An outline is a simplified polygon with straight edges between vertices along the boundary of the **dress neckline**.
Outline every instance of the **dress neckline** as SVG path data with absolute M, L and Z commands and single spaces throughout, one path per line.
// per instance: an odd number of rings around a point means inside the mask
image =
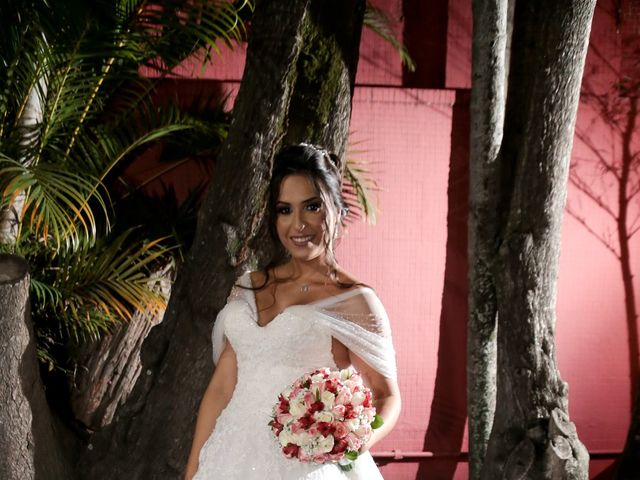
M 311 302 L 298 304 L 292 304 L 285 307 L 272 317 L 271 320 L 263 325 L 260 325 L 259 320 L 259 315 L 257 309 L 256 291 L 251 289 L 248 290 L 248 296 L 251 300 L 250 302 L 254 315 L 254 323 L 259 328 L 266 328 L 288 310 L 292 308 L 303 307 L 316 308 L 325 304 L 329 305 L 336 302 L 340 299 L 347 298 L 361 292 L 362 289 L 369 288 L 359 285 L 354 288 L 343 292 L 325 297 Z M 245 273 L 246 279 L 245 284 L 249 287 L 254 288 L 249 271 Z

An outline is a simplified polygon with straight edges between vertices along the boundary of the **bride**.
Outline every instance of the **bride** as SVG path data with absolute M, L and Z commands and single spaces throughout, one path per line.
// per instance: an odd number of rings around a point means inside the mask
M 347 211 L 341 191 L 340 165 L 338 157 L 312 145 L 300 144 L 285 148 L 276 156 L 269 191 L 269 222 L 271 234 L 282 247 L 281 252 L 263 270 L 244 274 L 237 280 L 225 306 L 218 315 L 213 331 L 213 352 L 216 369 L 201 401 L 185 476 L 185 480 L 250 479 L 287 480 L 382 479 L 368 449 L 392 430 L 400 411 L 400 396 L 396 378 L 395 358 L 388 319 L 383 306 L 373 290 L 355 279 L 337 264 L 334 254 L 334 242 L 338 237 Z M 352 470 L 345 472 L 335 464 L 304 463 L 284 456 L 268 424 L 279 393 L 305 373 L 321 367 L 344 368 L 350 365 L 360 372 L 366 385 L 372 390 L 375 406 L 384 423 L 361 450 Z

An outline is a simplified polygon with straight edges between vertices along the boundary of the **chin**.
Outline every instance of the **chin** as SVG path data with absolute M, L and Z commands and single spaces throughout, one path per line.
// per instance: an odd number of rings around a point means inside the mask
M 288 250 L 290 257 L 297 260 L 302 261 L 309 261 L 314 260 L 322 256 L 323 252 L 318 249 L 309 249 L 306 251 L 299 251 L 302 249 L 298 249 L 294 250 Z

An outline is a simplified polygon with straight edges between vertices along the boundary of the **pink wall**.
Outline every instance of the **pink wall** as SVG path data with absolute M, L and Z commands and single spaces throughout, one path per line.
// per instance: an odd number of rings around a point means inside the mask
M 358 88 L 354 97 L 352 124 L 355 140 L 363 142 L 358 145 L 370 163 L 381 188 L 377 198 L 380 209 L 377 225 L 353 224 L 338 250 L 338 259 L 350 271 L 377 290 L 391 319 L 398 359 L 399 379 L 404 401 L 402 416 L 394 432 L 377 446 L 376 450 L 422 451 L 433 396 L 438 350 L 438 336 L 445 265 L 448 160 L 450 153 L 451 117 L 455 95 L 452 91 L 369 88 Z M 415 478 L 418 464 L 396 465 L 383 467 L 385 478 Z
M 386 8 L 402 33 L 402 17 L 421 14 L 424 26 L 431 20 L 446 24 L 446 39 L 429 47 L 438 50 L 416 54 L 431 66 L 411 76 L 403 69 L 395 52 L 369 32 L 364 32 L 353 109 L 351 143 L 356 144 L 350 155 L 367 160 L 381 189 L 378 195 L 379 212 L 377 225 L 352 224 L 337 253 L 341 263 L 363 281 L 375 287 L 389 313 L 394 333 L 404 405 L 399 425 L 375 450 L 466 452 L 464 370 L 466 303 L 466 154 L 468 147 L 468 89 L 470 85 L 471 0 L 435 1 L 430 11 L 412 1 L 386 0 L 377 4 Z M 629 420 L 629 364 L 620 266 L 614 255 L 571 215 L 564 216 L 558 290 L 557 355 L 562 376 L 570 385 L 570 414 L 584 443 L 593 452 L 622 450 Z M 612 14 L 612 0 L 603 0 L 598 3 L 585 78 L 601 93 L 608 89 L 620 64 L 621 45 Z M 422 478 L 433 480 L 466 478 L 466 463 L 427 461 L 418 471 L 418 463 L 391 464 L 382 468 L 387 480 Z M 620 154 L 619 142 L 586 101 L 582 103 L 576 131 L 594 141 L 604 157 L 615 160 Z M 226 51 L 202 76 L 191 66 L 185 65 L 180 73 L 188 77 L 225 80 L 232 91 L 243 74 L 244 50 L 240 48 L 233 52 Z M 615 225 L 583 192 L 571 187 L 567 204 L 595 233 L 607 236 L 615 233 Z M 585 141 L 576 141 L 572 162 L 596 189 L 607 185 Z M 640 275 L 636 266 L 640 245 L 640 233 L 633 238 L 631 253 L 636 295 L 640 297 Z M 416 51 L 420 47 L 419 22 L 414 17 L 405 32 L 408 45 Z M 596 460 L 591 463 L 591 478 L 595 477 L 611 460 Z M 606 201 L 616 200 L 611 185 L 599 192 Z M 427 36 L 432 40 L 440 35 L 437 29 Z M 637 136 L 633 148 L 640 150 Z M 426 88 L 404 88 L 407 84 Z

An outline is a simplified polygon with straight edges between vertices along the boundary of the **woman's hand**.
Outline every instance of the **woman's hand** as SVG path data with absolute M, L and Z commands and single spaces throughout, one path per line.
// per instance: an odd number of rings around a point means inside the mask
M 372 390 L 373 403 L 376 408 L 376 414 L 383 418 L 383 425 L 373 431 L 372 435 L 366 445 L 361 448 L 360 453 L 366 452 L 375 444 L 387 435 L 394 427 L 398 419 L 401 409 L 401 400 L 399 388 L 396 380 L 385 377 L 372 368 L 359 357 L 355 354 L 349 351 L 349 355 L 352 365 L 361 375 L 366 386 Z

